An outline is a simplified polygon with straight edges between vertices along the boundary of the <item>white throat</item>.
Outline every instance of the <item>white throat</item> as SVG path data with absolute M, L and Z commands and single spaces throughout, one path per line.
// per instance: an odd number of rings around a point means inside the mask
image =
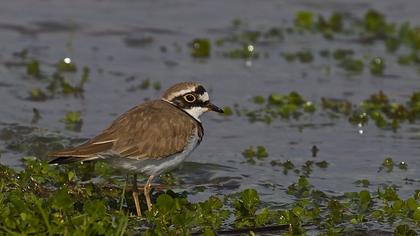
M 199 118 L 202 114 L 208 111 L 208 108 L 204 107 L 190 107 L 192 108 L 184 109 L 183 110 L 193 117 L 198 121 L 201 122 Z

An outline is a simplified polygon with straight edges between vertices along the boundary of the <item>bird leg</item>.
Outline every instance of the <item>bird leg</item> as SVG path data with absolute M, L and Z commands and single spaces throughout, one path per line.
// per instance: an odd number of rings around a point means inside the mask
M 140 209 L 140 204 L 138 196 L 137 178 L 137 174 L 134 174 L 133 184 L 132 188 L 132 196 L 135 204 L 137 216 L 140 217 L 142 217 L 141 208 Z
M 152 174 L 148 179 L 145 186 L 144 187 L 144 196 L 145 196 L 149 212 L 152 208 L 152 204 L 150 198 L 150 193 L 152 181 L 154 177 Z

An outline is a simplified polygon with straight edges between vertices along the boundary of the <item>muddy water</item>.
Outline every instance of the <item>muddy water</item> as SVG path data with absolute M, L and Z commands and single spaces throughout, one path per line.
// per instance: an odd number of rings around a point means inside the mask
M 412 92 L 420 90 L 419 74 L 416 69 L 398 67 L 394 57 L 384 54 L 383 45 L 366 46 L 348 39 L 328 41 L 317 35 L 289 36 L 282 42 L 255 46 L 271 54 L 246 65 L 245 61 L 224 58 L 215 50 L 209 59 L 197 60 L 190 57 L 188 42 L 197 37 L 213 39 L 229 34 L 232 19 L 238 17 L 255 29 L 267 29 L 273 26 L 291 25 L 296 10 L 307 10 L 326 14 L 336 10 L 359 16 L 371 8 L 384 12 L 390 21 L 400 22 L 409 21 L 414 25 L 420 24 L 419 3 L 413 0 L 400 4 L 392 0 L 375 2 L 307 1 L 208 1 L 204 3 L 188 0 L 176 2 L 166 1 L 23 1 L 2 2 L 0 10 L 0 95 L 1 163 L 18 167 L 20 158 L 27 155 L 43 156 L 46 150 L 62 145 L 72 145 L 93 136 L 104 128 L 119 114 L 144 100 L 159 97 L 162 91 L 133 89 L 147 79 L 153 82 L 159 81 L 163 89 L 177 82 L 195 80 L 207 87 L 215 104 L 231 106 L 235 104 L 252 107 L 251 97 L 275 92 L 284 93 L 295 91 L 319 105 L 320 97 L 345 98 L 356 104 L 380 89 L 397 101 L 404 101 Z M 262 200 L 274 206 L 280 206 L 294 199 L 283 191 L 298 178 L 292 171 L 285 176 L 281 168 L 269 165 L 271 160 L 290 160 L 298 167 L 308 160 L 330 162 L 326 170 L 315 167 L 309 181 L 320 190 L 339 195 L 347 191 L 360 191 L 354 182 L 360 179 L 370 179 L 372 191 L 384 184 L 398 184 L 402 196 L 406 197 L 420 187 L 420 174 L 416 169 L 420 164 L 420 126 L 415 124 L 405 125 L 395 133 L 370 124 L 362 128 L 363 134 L 359 133 L 360 128 L 350 125 L 345 118 L 330 119 L 319 111 L 313 115 L 297 121 L 276 121 L 270 125 L 249 122 L 245 117 L 232 116 L 227 118 L 211 113 L 202 118 L 205 129 L 205 139 L 182 168 L 175 173 L 186 183 L 179 189 L 202 185 L 209 186 L 204 192 L 190 196 L 191 200 L 201 200 L 212 194 L 226 194 L 250 187 L 255 188 L 262 194 Z M 25 69 L 12 54 L 27 49 L 29 57 L 38 59 L 45 74 L 52 74 L 54 62 L 69 56 L 79 67 L 88 66 L 91 72 L 82 97 L 59 95 L 40 103 L 25 99 L 33 87 L 45 87 L 44 83 L 26 77 Z M 388 61 L 385 77 L 373 77 L 367 71 L 361 75 L 351 76 L 336 67 L 334 63 L 318 57 L 311 64 L 289 63 L 280 56 L 280 52 L 308 49 L 316 54 L 320 49 L 339 48 L 352 48 L 358 55 L 378 53 Z M 247 164 L 240 153 L 250 145 L 264 145 L 270 154 L 268 158 L 254 165 Z M 62 120 L 67 111 L 81 111 L 84 124 L 79 132 L 66 130 Z M 408 162 L 408 171 L 396 169 L 391 173 L 377 170 L 385 157 L 391 157 L 397 162 Z M 41 117 L 36 124 L 32 123 L 34 107 L 40 111 Z M 314 144 L 321 150 L 314 160 L 310 150 Z M 325 64 L 332 66 L 328 75 L 321 68 Z

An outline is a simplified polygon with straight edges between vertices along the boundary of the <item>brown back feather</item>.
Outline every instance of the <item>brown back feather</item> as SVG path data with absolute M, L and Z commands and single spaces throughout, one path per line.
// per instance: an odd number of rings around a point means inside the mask
M 197 129 L 200 141 L 203 134 L 201 124 L 186 113 L 167 102 L 159 100 L 155 100 L 137 106 L 128 111 L 115 120 L 112 124 L 99 135 L 85 143 L 77 147 L 55 152 L 48 154 L 52 157 L 70 157 L 72 161 L 81 161 L 94 158 L 97 154 L 111 152 L 124 157 L 134 159 L 142 159 L 147 158 L 156 159 L 160 159 L 183 151 L 195 129 Z

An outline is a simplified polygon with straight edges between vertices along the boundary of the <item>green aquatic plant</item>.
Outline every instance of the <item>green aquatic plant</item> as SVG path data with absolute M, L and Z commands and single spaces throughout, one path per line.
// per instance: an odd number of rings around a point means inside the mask
M 342 114 L 349 117 L 349 122 L 355 125 L 364 125 L 371 119 L 377 127 L 388 129 L 397 130 L 402 122 L 406 122 L 407 121 L 411 123 L 416 121 L 420 116 L 420 105 L 418 92 L 414 92 L 410 97 L 409 101 L 402 103 L 392 102 L 382 90 L 373 94 L 367 99 L 361 102 L 358 106 L 354 105 L 346 100 L 321 98 L 321 104 L 323 109 L 332 111 L 338 114 Z
M 346 115 L 350 115 L 352 111 L 352 103 L 347 100 L 341 99 L 334 99 L 322 97 L 321 100 L 321 105 L 324 110 L 330 110 L 334 112 Z
M 67 112 L 63 120 L 66 126 L 66 129 L 74 131 L 80 131 L 83 123 L 83 121 L 81 117 L 81 113 L 79 112 L 73 111 L 69 111 L 71 112 Z
M 384 159 L 381 165 L 378 170 L 379 172 L 383 170 L 384 170 L 388 173 L 393 171 L 394 167 L 397 167 L 402 170 L 406 170 L 408 169 L 408 165 L 407 163 L 403 161 L 398 163 L 395 163 L 393 159 L 390 157 L 388 157 Z
M 255 104 L 260 104 L 260 105 L 265 103 L 266 99 L 262 96 L 260 95 L 258 96 L 254 96 L 252 99 Z
M 106 202 L 100 199 L 100 193 L 97 189 L 96 193 L 98 198 L 87 199 L 83 201 L 80 197 L 89 193 L 79 185 L 75 185 L 73 181 L 69 177 L 67 173 L 59 171 L 56 167 L 31 159 L 25 159 L 25 170 L 21 172 L 17 172 L 4 166 L 0 166 L 1 171 L 0 178 L 0 197 L 2 204 L 0 211 L 0 231 L 3 234 L 33 234 L 42 235 L 49 234 L 51 235 L 66 232 L 73 235 L 86 234 L 121 235 L 125 233 L 127 228 L 128 218 L 124 212 L 116 210 L 107 210 Z
M 281 28 L 272 27 L 265 31 L 263 30 L 251 30 L 246 28 L 242 29 L 242 27 L 238 27 L 229 35 L 224 37 L 218 38 L 215 42 L 216 45 L 220 47 L 223 46 L 228 46 L 233 44 L 246 45 L 252 45 L 258 43 L 263 40 L 273 40 L 278 41 L 283 39 L 283 34 Z
M 69 72 L 76 73 L 75 65 L 70 62 L 66 60 L 60 60 L 56 68 L 56 70 L 51 76 L 43 75 L 43 81 L 47 82 L 46 90 L 48 90 L 48 96 L 44 96 L 42 100 L 49 98 L 53 98 L 55 94 L 59 93 L 66 94 L 73 94 L 78 95 L 83 92 L 85 83 L 89 80 L 90 70 L 88 67 L 83 67 L 82 71 L 80 75 L 81 77 L 79 83 L 71 83 L 68 79 L 64 72 Z M 35 95 L 30 97 L 36 97 Z M 69 60 L 71 59 L 65 58 Z
M 363 21 L 364 26 L 367 32 L 371 32 L 377 34 L 382 34 L 386 32 L 387 30 L 388 25 L 385 19 L 385 16 L 379 12 L 374 10 L 370 10 L 365 13 Z
M 398 163 L 398 168 L 402 170 L 407 170 L 408 168 L 408 164 L 406 162 L 402 161 L 403 162 Z
M 385 40 L 385 44 L 387 51 L 388 52 L 393 53 L 397 51 L 400 46 L 401 42 L 395 37 L 389 37 Z
M 334 33 L 341 33 L 344 29 L 343 23 L 344 19 L 343 14 L 338 12 L 333 12 L 328 18 L 322 15 L 319 15 L 316 17 L 315 13 L 308 11 L 299 11 L 295 13 L 294 24 L 295 28 L 299 30 L 308 30 L 312 32 L 322 33 L 325 38 L 329 39 L 333 38 Z
M 380 169 L 379 170 L 385 169 L 387 172 L 391 172 L 392 171 L 395 164 L 394 163 L 393 159 L 389 157 L 387 158 L 385 158 Z
M 44 91 L 40 88 L 33 88 L 29 93 L 29 98 L 27 99 L 34 101 L 45 101 L 48 97 Z
M 244 59 L 257 58 L 259 57 L 259 53 L 257 52 L 255 52 L 255 48 L 253 45 L 249 44 L 246 44 L 241 47 L 242 48 L 236 49 L 232 49 L 228 51 L 223 53 L 224 56 L 228 58 L 235 59 Z
M 279 161 L 275 160 L 273 160 L 270 162 L 271 166 L 279 166 L 283 167 L 283 174 L 287 175 L 289 171 L 293 170 L 297 170 L 295 168 L 295 166 L 291 160 L 287 160 L 284 162 Z
M 309 182 L 306 176 L 300 176 L 297 182 L 288 186 L 287 193 L 296 197 L 307 197 L 310 195 L 312 187 Z
M 289 62 L 293 62 L 296 59 L 300 61 L 302 63 L 311 63 L 314 59 L 313 53 L 307 50 L 306 50 L 304 51 L 299 51 L 295 53 L 283 53 L 281 54 L 284 58 L 286 60 Z
M 379 75 L 383 75 L 385 68 L 385 62 L 383 58 L 376 57 L 372 59 L 369 64 L 371 74 L 379 76 Z
M 350 58 L 345 58 L 340 62 L 339 66 L 343 68 L 345 70 L 349 72 L 356 73 L 362 73 L 364 69 L 364 64 L 362 60 L 348 57 Z
M 417 236 L 418 234 L 415 230 L 410 228 L 411 227 L 405 224 L 403 224 L 398 226 L 397 226 L 394 231 L 394 235 L 397 236 Z
M 350 49 L 336 49 L 333 53 L 333 58 L 336 60 L 342 60 L 346 58 L 351 57 L 353 54 L 354 56 L 354 51 Z
M 66 59 L 59 60 L 59 61 L 56 66 L 57 68 L 57 72 L 60 73 L 66 72 L 70 72 L 72 73 L 77 71 L 77 67 L 73 62 L 72 63 L 70 58 L 64 58 Z
M 162 87 L 160 82 L 159 81 L 155 81 L 153 84 L 153 88 L 156 90 L 160 90 L 161 88 Z
M 357 180 L 355 183 L 355 184 L 360 186 L 362 187 L 366 187 L 370 186 L 370 181 L 367 179 L 360 179 L 362 180 Z
M 64 120 L 65 120 L 66 123 L 78 123 L 82 121 L 81 117 L 81 113 L 79 112 L 69 111 L 71 112 L 67 112 L 67 113 Z
M 282 53 L 281 56 L 288 62 L 294 62 L 296 58 L 296 54 L 290 53 Z
M 266 157 L 268 157 L 268 153 L 265 147 L 260 145 L 259 144 L 256 148 L 252 146 L 251 146 L 243 151 L 242 154 L 247 160 L 247 162 L 254 164 L 256 163 L 255 159 L 253 158 L 256 158 L 260 160 Z
M 211 51 L 211 45 L 210 40 L 203 38 L 197 38 L 199 39 L 195 39 L 190 43 L 191 51 L 191 56 L 197 58 L 206 58 L 210 57 Z
M 261 197 L 255 189 L 246 189 L 240 192 L 221 197 L 211 196 L 206 200 L 193 203 L 188 201 L 185 195 L 168 191 L 155 193 L 156 200 L 151 211 L 147 211 L 144 218 L 138 218 L 130 215 L 135 210 L 128 208 L 130 197 L 123 184 L 120 180 L 114 178 L 110 167 L 105 164 L 93 163 L 74 164 L 65 166 L 50 165 L 32 158 L 24 158 L 24 169 L 19 171 L 0 165 L 0 201 L 3 205 L 0 209 L 0 234 L 61 234 L 65 232 L 74 235 L 122 235 L 131 234 L 152 235 L 187 235 L 194 234 L 214 235 L 226 232 L 236 233 L 263 232 L 284 233 L 290 235 L 297 233 L 301 234 L 316 231 L 325 234 L 335 232 L 354 232 L 357 226 L 373 221 L 392 226 L 395 232 L 410 232 L 420 224 L 420 190 L 415 191 L 413 195 L 405 199 L 398 195 L 397 187 L 389 186 L 380 187 L 375 193 L 365 189 L 358 192 L 347 193 L 342 196 L 330 195 L 315 188 L 305 176 L 298 177 L 297 181 L 288 187 L 287 192 L 296 199 L 291 203 L 283 205 L 280 210 L 271 208 L 261 201 Z M 87 181 L 100 176 L 108 181 Z
M 174 177 L 172 173 L 168 172 L 168 173 L 163 174 L 160 176 L 160 180 L 165 184 L 168 185 L 174 185 L 179 184 L 179 180 L 178 179 Z
M 60 91 L 64 94 L 73 94 L 78 95 L 83 93 L 85 84 L 89 79 L 89 75 L 90 71 L 88 67 L 84 67 L 82 73 L 79 83 L 73 84 L 62 74 L 58 72 L 54 73 L 47 87 L 48 90 L 53 94 L 58 93 L 56 92 Z
M 384 14 L 376 10 L 368 10 L 360 18 L 350 17 L 346 13 L 338 12 L 334 12 L 328 16 L 309 11 L 296 11 L 292 27 L 271 27 L 267 29 L 253 29 L 245 22 L 237 18 L 232 21 L 240 24 L 233 23 L 229 31 L 226 35 L 216 39 L 215 44 L 223 49 L 219 55 L 233 59 L 246 59 L 269 58 L 273 50 L 267 50 L 265 46 L 269 42 L 274 44 L 279 42 L 288 40 L 288 35 L 295 35 L 293 37 L 304 35 L 308 32 L 312 34 L 321 34 L 327 39 L 332 41 L 335 37 L 344 39 L 355 40 L 360 43 L 371 44 L 377 42 L 382 42 L 388 53 L 394 53 L 403 46 L 412 51 L 405 55 L 399 55 L 398 60 L 400 64 L 406 65 L 410 64 L 417 65 L 417 60 L 415 55 L 420 47 L 420 31 L 418 26 L 412 26 L 406 22 L 402 24 L 387 22 Z M 363 73 L 365 67 L 368 68 L 372 75 L 379 76 L 383 75 L 385 68 L 384 58 L 382 55 L 368 61 L 364 59 L 369 56 L 364 54 L 363 59 L 354 57 L 354 53 L 352 49 L 345 49 L 337 48 L 334 53 L 327 50 L 320 52 L 321 57 L 327 58 L 332 54 L 334 59 L 339 60 L 338 65 L 346 71 L 353 73 L 355 75 Z M 312 63 L 316 59 L 310 51 L 306 49 L 294 53 L 284 52 L 280 54 L 286 61 L 291 62 L 298 60 L 303 63 Z
M 337 33 L 344 31 L 343 30 L 343 16 L 341 13 L 337 12 L 333 12 L 327 21 L 324 17 L 325 16 L 320 15 L 318 16 L 317 29 L 322 32 L 326 35 L 330 35 L 332 32 Z
M 413 123 L 420 118 L 420 92 L 414 92 L 406 102 L 402 103 L 394 102 L 382 91 L 373 94 L 367 99 L 363 100 L 360 104 L 356 105 L 345 99 L 326 98 L 324 97 L 321 98 L 321 106 L 324 111 L 329 111 L 330 117 L 338 117 L 339 114 L 347 117 L 349 122 L 354 125 L 363 126 L 372 120 L 378 128 L 389 129 L 396 131 L 400 127 L 402 122 L 408 122 Z M 260 96 L 255 96 L 251 99 L 258 108 L 250 109 L 235 107 L 235 114 L 239 116 L 244 115 L 248 118 L 250 122 L 263 122 L 269 124 L 279 117 L 287 120 L 292 118 L 298 120 L 303 114 L 313 114 L 317 109 L 317 105 L 312 102 L 305 99 L 297 92 L 292 92 L 287 95 L 273 93 L 266 97 Z
M 320 162 L 316 162 L 315 165 L 318 166 L 318 167 L 323 169 L 328 168 L 329 164 L 327 161 L 318 161 Z
M 223 113 L 220 113 L 221 116 L 231 116 L 233 115 L 233 111 L 231 107 L 228 106 L 224 106 L 223 109 Z
M 313 13 L 309 11 L 298 11 L 295 16 L 294 23 L 297 28 L 308 30 L 312 30 L 314 26 L 314 18 L 315 18 Z
M 416 51 L 416 50 L 420 49 L 420 27 L 418 26 L 412 26 L 407 22 L 403 24 L 402 24 L 399 29 L 399 38 L 402 43 L 408 47 Z
M 268 210 L 268 208 L 264 208 L 257 212 L 258 209 L 261 202 L 258 194 L 255 189 L 246 189 L 240 193 L 238 198 L 233 201 L 233 204 L 235 216 L 235 226 L 239 228 L 254 228 L 266 225 L 272 224 L 275 222 L 276 214 L 273 212 Z
M 416 52 L 414 52 L 406 55 L 402 55 L 398 57 L 398 63 L 405 66 L 415 64 L 420 64 L 420 58 Z
M 26 71 L 27 75 L 32 76 L 36 78 L 39 78 L 41 76 L 41 72 L 39 62 L 38 60 L 33 59 L 27 63 L 26 66 Z
M 149 79 L 144 79 L 146 80 L 143 80 L 139 86 L 140 89 L 144 90 L 149 89 L 149 88 L 151 84 Z
M 305 113 L 311 114 L 316 111 L 315 105 L 311 102 L 304 99 L 298 92 L 292 92 L 287 95 L 283 95 L 276 93 L 272 93 L 266 98 L 259 96 L 253 98 L 254 102 L 259 105 L 259 109 L 253 110 L 244 109 L 239 112 L 244 114 L 248 117 L 251 122 L 261 121 L 267 123 L 271 123 L 273 119 L 279 118 L 288 119 L 292 118 L 297 119 Z
M 82 119 L 80 115 L 80 112 L 74 111 L 69 111 L 68 113 L 67 111 L 66 117 L 64 119 L 65 122 L 69 124 L 82 122 Z

